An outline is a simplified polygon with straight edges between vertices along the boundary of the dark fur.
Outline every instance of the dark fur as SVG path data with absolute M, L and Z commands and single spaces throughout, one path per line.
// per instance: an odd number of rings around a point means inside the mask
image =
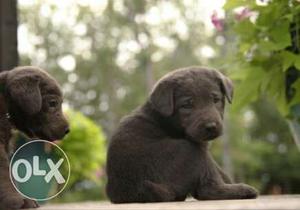
M 8 147 L 12 129 L 16 128 L 32 138 L 38 138 L 46 140 L 55 140 L 63 138 L 65 134 L 69 132 L 68 124 L 62 112 L 61 106 L 63 98 L 59 87 L 56 81 L 48 74 L 44 71 L 36 67 L 21 67 L 0 73 L 0 209 L 6 210 L 24 208 L 31 208 L 38 207 L 36 202 L 26 199 L 19 195 L 13 187 L 9 178 L 9 172 Z
M 111 140 L 108 152 L 107 167 L 108 180 L 107 189 L 107 195 L 113 203 L 184 201 L 189 194 L 198 200 L 227 199 L 241 199 L 254 198 L 258 195 L 255 189 L 245 184 L 232 184 L 231 180 L 222 170 L 213 159 L 208 150 L 208 141 L 220 136 L 222 132 L 222 123 L 225 101 L 225 97 L 231 103 L 233 92 L 233 87 L 230 80 L 217 71 L 198 67 L 191 67 L 169 73 L 157 83 L 147 102 L 131 114 L 123 119 Z

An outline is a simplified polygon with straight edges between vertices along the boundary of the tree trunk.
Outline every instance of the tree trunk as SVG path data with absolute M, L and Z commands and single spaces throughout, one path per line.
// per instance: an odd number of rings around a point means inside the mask
M 300 152 L 300 125 L 298 121 L 296 120 L 288 120 L 288 124 L 293 138 L 296 145 Z
M 1 0 L 0 3 L 0 71 L 11 69 L 16 66 L 18 65 L 17 39 L 17 0 Z

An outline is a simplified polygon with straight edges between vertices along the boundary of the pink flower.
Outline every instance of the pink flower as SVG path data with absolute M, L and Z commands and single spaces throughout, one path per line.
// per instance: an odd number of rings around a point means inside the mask
M 222 31 L 224 28 L 224 19 L 220 19 L 218 16 L 216 11 L 215 10 L 211 16 L 211 21 L 212 23 L 218 31 Z
M 235 15 L 235 18 L 239 21 L 243 20 L 243 19 L 251 17 L 253 15 L 252 11 L 248 8 L 244 8 L 243 10 Z

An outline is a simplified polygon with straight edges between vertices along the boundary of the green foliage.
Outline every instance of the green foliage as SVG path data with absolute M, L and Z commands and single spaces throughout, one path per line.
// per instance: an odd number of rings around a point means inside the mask
M 294 175 L 299 173 L 299 169 L 295 166 L 299 160 L 299 152 L 296 147 L 285 119 L 280 117 L 272 105 L 286 118 L 300 119 L 299 110 L 300 96 L 300 4 L 296 1 L 288 1 L 282 0 L 270 1 L 264 6 L 257 5 L 255 0 L 243 1 L 228 0 L 224 7 L 227 13 L 228 33 L 232 32 L 236 37 L 235 43 L 237 47 L 231 55 L 231 65 L 235 68 L 230 71 L 233 78 L 237 80 L 236 95 L 233 106 L 234 113 L 239 113 L 246 106 L 255 113 L 256 119 L 244 132 L 249 135 L 249 141 L 235 142 L 236 137 L 232 137 L 234 147 L 245 153 L 238 155 L 233 152 L 232 158 L 235 169 L 236 177 L 245 175 L 243 179 L 258 186 L 263 193 L 272 193 L 273 186 L 279 186 L 283 193 L 290 192 L 298 193 L 300 180 Z M 236 18 L 237 7 L 251 11 L 251 17 Z M 270 101 L 270 104 L 263 101 Z M 234 135 L 237 131 L 232 131 Z
M 228 128 L 230 152 L 230 157 L 232 162 L 233 172 L 233 176 L 237 182 L 244 182 L 253 185 L 259 189 L 260 193 L 265 194 L 271 194 L 274 186 L 279 186 L 282 193 L 300 193 L 300 181 L 299 177 L 300 169 L 297 165 L 300 160 L 299 152 L 295 146 L 287 124 L 285 120 L 271 103 L 264 99 L 260 98 L 251 105 L 249 109 L 238 112 L 231 110 L 228 121 Z M 218 141 L 213 143 L 212 151 L 219 163 L 222 163 L 223 155 L 223 146 L 224 142 Z
M 94 185 L 89 187 L 88 189 L 84 188 L 83 188 L 75 190 L 68 190 L 64 192 L 62 196 L 60 196 L 56 197 L 53 201 L 50 202 L 57 203 L 69 203 L 80 202 L 93 201 L 97 201 L 102 200 L 106 198 L 104 187 L 104 183 L 101 184 L 89 183 Z
M 72 111 L 66 112 L 70 122 L 70 132 L 59 145 L 63 149 L 67 155 L 69 159 L 71 167 L 71 173 L 67 188 L 73 188 L 75 184 L 81 181 L 87 180 L 91 180 L 95 182 L 104 182 L 103 178 L 97 176 L 97 173 L 104 175 L 104 166 L 106 155 L 106 142 L 105 137 L 100 127 L 98 126 L 92 121 L 80 113 Z M 68 170 L 65 168 L 63 168 L 63 173 L 66 178 Z
M 246 6 L 253 5 L 254 3 L 253 1 L 245 0 L 232 0 L 230 1 L 226 1 L 225 6 L 224 4 L 224 9 L 227 10 L 233 9 L 241 6 Z
M 254 0 L 249 1 L 235 0 L 228 0 L 224 7 L 229 15 L 235 12 L 236 7 L 248 8 L 252 14 L 251 18 L 246 17 L 241 19 L 236 19 L 234 15 L 228 16 L 227 22 L 231 24 L 229 30 L 233 30 L 237 37 L 237 50 L 234 54 L 234 61 L 236 68 L 232 73 L 238 72 L 240 79 L 236 94 L 240 100 L 235 104 L 235 108 L 239 109 L 248 104 L 254 101 L 262 95 L 267 96 L 274 101 L 279 111 L 285 116 L 291 116 L 291 107 L 299 102 L 298 85 L 294 83 L 296 92 L 289 98 L 286 94 L 290 87 L 286 85 L 290 82 L 286 80 L 287 72 L 292 68 L 300 70 L 300 57 L 299 53 L 300 45 L 299 27 L 300 23 L 299 3 L 295 1 L 288 1 L 282 0 L 274 1 L 270 1 L 264 6 L 257 5 Z
M 199 56 L 199 49 L 208 42 L 203 41 L 206 37 L 201 19 L 199 21 L 197 8 L 192 4 L 187 5 L 181 1 L 141 1 L 137 0 L 97 1 L 95 6 L 78 2 L 61 4 L 54 1 L 40 0 L 33 3 L 29 7 L 20 3 L 20 25 L 28 31 L 26 42 L 33 50 L 20 51 L 20 65 L 38 65 L 48 70 L 62 85 L 66 101 L 74 110 L 79 110 L 100 124 L 109 137 L 122 116 L 143 103 L 149 92 L 154 81 L 172 69 L 199 64 L 205 65 L 208 61 Z M 67 56 L 75 60 L 75 67 L 67 70 L 62 67 L 59 61 Z M 176 18 L 168 18 L 169 11 L 176 15 Z M 159 24 L 155 23 L 158 18 Z
M 290 102 L 291 106 L 294 106 L 300 103 L 300 79 L 298 79 L 293 85 L 294 90 L 295 88 L 296 93 L 292 101 Z

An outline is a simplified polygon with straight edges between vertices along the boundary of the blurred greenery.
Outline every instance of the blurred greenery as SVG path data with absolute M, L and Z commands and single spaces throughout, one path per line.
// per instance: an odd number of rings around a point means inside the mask
M 267 5 L 263 6 L 256 4 L 256 1 L 228 0 L 224 7 L 227 10 L 229 18 L 226 20 L 229 28 L 234 31 L 237 38 L 237 49 L 234 54 L 233 62 L 238 64 L 235 69 L 232 69 L 234 75 L 239 78 L 242 82 L 237 89 L 236 96 L 241 100 L 236 100 L 235 107 L 239 108 L 257 99 L 262 94 L 273 99 L 273 101 L 283 116 L 293 117 L 291 106 L 299 105 L 300 101 L 299 93 L 300 91 L 299 81 L 300 75 L 300 35 L 300 7 L 299 2 L 282 0 L 274 1 L 270 1 Z M 236 7 L 244 7 L 244 11 L 250 15 L 248 17 L 238 18 L 234 15 Z M 294 74 L 291 79 L 291 74 Z
M 224 7 L 225 17 L 216 17 L 220 27 L 215 30 L 209 30 L 201 15 L 205 1 L 160 1 L 116 0 L 100 1 L 96 4 L 89 4 L 90 1 L 75 1 L 70 4 L 47 0 L 40 0 L 28 5 L 19 3 L 19 49 L 22 65 L 37 65 L 46 69 L 59 80 L 65 95 L 65 106 L 81 112 L 102 126 L 104 134 L 109 138 L 121 118 L 139 105 L 143 103 L 155 81 L 164 74 L 176 68 L 193 65 L 206 65 L 217 68 L 226 73 L 235 81 L 235 94 L 233 106 L 228 108 L 225 120 L 225 134 L 221 140 L 213 143 L 212 148 L 214 154 L 225 169 L 229 173 L 238 181 L 255 185 L 264 193 L 270 194 L 279 193 L 300 193 L 300 167 L 299 169 L 300 154 L 296 147 L 286 119 L 298 119 L 300 115 L 299 44 L 299 4 L 294 1 L 277 0 L 266 3 L 260 1 L 228 0 Z M 73 181 L 58 202 L 65 202 L 102 199 L 105 180 L 105 175 L 95 179 L 95 171 L 99 165 L 103 166 L 105 151 L 103 134 L 89 120 L 85 121 L 81 114 L 71 114 L 72 131 L 69 137 L 61 145 L 71 156 Z M 95 136 L 99 136 L 99 141 L 95 142 Z M 81 130 L 81 122 L 86 129 Z
M 230 140 L 229 145 L 231 149 L 230 154 L 232 162 L 233 172 L 232 174 L 236 181 L 249 183 L 257 187 L 262 194 L 299 193 L 299 167 L 297 167 L 300 160 L 300 155 L 291 135 L 287 124 L 285 120 L 274 106 L 270 105 L 270 102 L 264 98 L 260 98 L 259 100 L 243 111 L 235 112 L 230 111 L 228 122 L 229 120 L 228 131 Z M 221 163 L 224 155 L 223 150 L 224 141 L 217 141 L 212 147 L 213 153 Z
M 274 1 L 258 1 L 228 0 L 224 6 L 226 12 L 225 29 L 223 33 L 234 35 L 234 40 L 235 48 L 228 57 L 229 59 L 230 73 L 236 81 L 236 98 L 238 98 L 233 105 L 233 112 L 237 114 L 243 107 L 248 106 L 257 116 L 253 124 L 245 132 L 250 135 L 251 143 L 248 148 L 255 147 L 256 144 L 263 144 L 250 153 L 254 154 L 259 153 L 259 158 L 263 161 L 252 176 L 260 177 L 259 184 L 263 193 L 278 193 L 299 192 L 299 177 L 296 176 L 300 171 L 295 167 L 299 160 L 300 130 L 294 129 L 299 127 L 299 122 L 300 90 L 298 86 L 300 75 L 300 68 L 299 64 L 300 56 L 300 6 L 298 1 L 286 1 L 282 0 Z
M 187 9 L 181 1 L 166 2 L 162 1 L 107 1 L 95 7 L 75 2 L 71 4 L 66 8 L 52 1 L 36 1 L 31 6 L 20 6 L 20 31 L 28 31 L 27 40 L 31 40 L 32 50 L 25 48 L 25 52 L 20 51 L 22 64 L 38 65 L 46 69 L 59 80 L 62 85 L 69 106 L 84 113 L 100 123 L 108 134 L 112 132 L 122 116 L 143 102 L 156 79 L 172 69 L 200 63 L 205 64 L 205 59 L 201 58 L 199 54 L 200 47 L 204 45 L 203 24 L 197 17 L 197 10 L 192 3 Z M 168 10 L 172 10 L 175 15 L 163 15 Z M 151 19 L 156 17 L 164 20 L 157 23 Z
M 88 195 L 91 200 L 92 198 L 92 192 L 99 196 L 103 196 L 104 176 L 104 166 L 106 158 L 106 139 L 101 128 L 92 121 L 80 113 L 68 110 L 66 114 L 70 124 L 70 129 L 72 132 L 64 138 L 65 139 L 58 144 L 67 155 L 70 163 L 71 170 L 70 179 L 68 180 L 68 184 L 63 194 L 59 197 L 58 201 L 64 201 L 70 199 L 68 193 L 69 192 L 76 188 L 77 194 L 82 191 L 81 196 Z M 68 176 L 69 168 L 62 168 L 62 174 L 66 177 Z M 89 194 L 86 188 L 91 188 Z M 71 198 L 74 198 L 74 194 Z

